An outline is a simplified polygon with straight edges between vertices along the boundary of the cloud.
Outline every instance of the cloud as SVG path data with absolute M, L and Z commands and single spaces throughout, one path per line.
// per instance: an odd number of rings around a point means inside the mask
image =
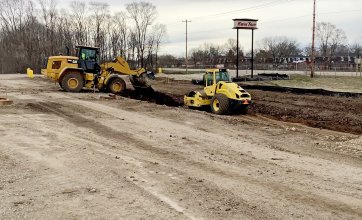
M 169 43 L 164 46 L 163 51 L 169 51 L 176 55 L 180 55 L 184 49 L 185 35 L 185 24 L 180 21 L 187 19 L 192 21 L 189 25 L 189 39 L 190 47 L 197 46 L 204 42 L 221 43 L 229 38 L 236 38 L 236 32 L 230 28 L 233 26 L 232 19 L 245 17 L 259 19 L 259 28 L 255 33 L 255 40 L 257 41 L 265 37 L 276 36 L 285 36 L 296 40 L 302 45 L 308 45 L 311 41 L 312 15 L 313 1 L 285 0 L 226 0 L 222 1 L 218 0 L 149 0 L 152 4 L 156 5 L 158 12 L 158 22 L 167 25 Z M 330 22 L 334 24 L 345 31 L 350 41 L 354 41 L 362 37 L 362 33 L 359 28 L 359 24 L 362 19 L 362 0 L 317 0 L 317 21 L 323 21 Z M 135 0 L 103 0 L 110 5 L 113 12 L 124 10 L 126 4 Z M 249 48 L 250 34 L 247 32 L 241 32 L 241 43 L 244 48 Z M 63 0 L 60 4 L 66 7 L 70 0 Z

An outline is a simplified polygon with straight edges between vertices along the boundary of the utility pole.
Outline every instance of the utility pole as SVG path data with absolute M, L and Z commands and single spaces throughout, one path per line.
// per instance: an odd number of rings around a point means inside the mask
M 236 63 L 236 78 L 239 78 L 239 29 L 237 29 L 237 50 L 236 54 L 237 52 L 236 56 L 237 54 Z
M 186 24 L 186 56 L 185 60 L 186 68 L 186 75 L 188 72 L 188 23 L 192 21 L 186 19 L 187 20 L 181 22 L 187 23 Z
M 314 78 L 315 70 L 315 36 L 316 20 L 316 0 L 314 0 L 313 9 L 313 27 L 312 42 L 312 46 L 311 51 L 312 49 L 311 66 L 311 78 Z
M 254 76 L 254 29 L 252 29 L 252 40 L 251 55 L 251 78 L 255 77 Z

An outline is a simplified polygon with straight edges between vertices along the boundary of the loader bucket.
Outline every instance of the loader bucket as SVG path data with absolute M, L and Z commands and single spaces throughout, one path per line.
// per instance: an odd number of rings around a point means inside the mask
M 140 76 L 136 76 L 134 75 L 130 76 L 130 80 L 132 84 L 135 89 L 146 89 L 151 87 L 152 85 L 152 81 L 155 80 L 155 74 L 152 72 L 145 72 L 139 75 Z

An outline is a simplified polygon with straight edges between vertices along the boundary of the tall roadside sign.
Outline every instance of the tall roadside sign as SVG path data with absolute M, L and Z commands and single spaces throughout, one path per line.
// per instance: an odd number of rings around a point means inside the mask
M 237 31 L 237 55 L 236 68 L 237 68 L 236 75 L 237 79 L 239 76 L 239 30 L 241 29 L 245 29 L 252 30 L 252 36 L 251 55 L 251 76 L 253 79 L 254 63 L 254 30 L 258 29 L 257 26 L 257 24 L 258 20 L 254 19 L 242 18 L 244 19 L 233 19 L 234 23 L 234 25 L 233 29 L 236 29 Z

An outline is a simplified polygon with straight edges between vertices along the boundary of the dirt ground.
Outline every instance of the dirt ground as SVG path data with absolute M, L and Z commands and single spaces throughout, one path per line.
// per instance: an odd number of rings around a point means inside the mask
M 179 105 L 184 91 L 198 88 L 185 81 L 171 82 L 165 79 L 160 79 L 155 87 L 157 97 L 154 101 L 148 97 L 129 91 L 122 97 L 114 99 L 103 99 L 108 95 L 89 91 L 76 94 L 62 92 L 59 86 L 38 76 L 33 81 L 22 75 L 0 75 L 0 96 L 12 99 L 15 103 L 10 106 L 0 106 L 0 219 L 297 219 L 362 219 L 362 149 L 361 124 L 361 100 L 357 99 L 286 94 L 256 91 L 251 91 L 255 102 L 249 115 L 218 116 L 205 111 L 190 110 Z M 313 117 L 304 119 L 303 114 L 317 115 L 315 124 L 311 123 Z
M 250 105 L 249 114 L 263 116 L 282 121 L 305 124 L 309 126 L 356 134 L 362 134 L 362 96 L 355 98 L 329 96 L 306 94 L 297 94 L 255 90 L 247 90 L 251 93 L 254 104 Z M 167 100 L 166 104 L 170 104 L 175 106 L 183 104 L 183 96 L 190 91 L 195 90 L 201 90 L 203 86 L 192 85 L 190 81 L 173 80 L 165 78 L 159 78 L 154 86 L 155 90 L 169 96 L 168 98 L 172 98 L 173 103 Z M 243 87 L 243 82 L 239 84 Z M 153 99 L 153 96 L 148 97 Z M 134 98 L 134 96 L 129 96 Z

